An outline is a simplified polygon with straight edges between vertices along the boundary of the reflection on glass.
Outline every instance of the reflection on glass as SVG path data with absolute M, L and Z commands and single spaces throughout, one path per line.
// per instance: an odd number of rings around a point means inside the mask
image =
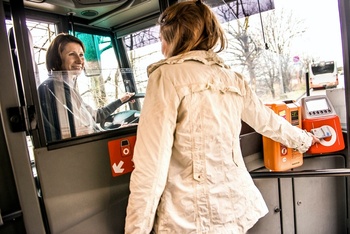
M 86 81 L 87 77 L 79 77 L 71 72 L 64 71 L 64 72 L 59 71 L 57 72 L 51 72 L 47 80 L 41 83 L 38 89 L 46 137 L 48 142 L 89 134 L 106 130 L 107 129 L 101 127 L 101 123 L 105 123 L 115 111 L 128 101 L 121 101 L 125 95 L 119 99 L 115 99 L 108 104 L 98 108 L 94 108 L 91 101 L 94 99 L 86 98 L 90 95 L 82 95 L 79 91 L 79 86 L 77 81 L 81 79 Z M 119 127 L 123 124 L 128 124 L 130 123 L 122 119 L 122 124 L 114 125 Z M 90 91 L 84 90 L 85 94 Z M 80 87 L 84 87 L 84 85 L 80 85 Z
M 85 104 L 76 88 L 76 83 L 69 81 L 72 79 L 67 79 L 69 71 L 62 74 L 62 72 L 52 72 L 47 80 L 46 80 L 39 86 L 38 90 L 47 140 L 50 141 L 68 138 L 82 135 L 92 133 L 99 130 L 97 125 L 95 124 L 94 117 L 96 120 L 96 115 L 93 110 L 89 105 Z

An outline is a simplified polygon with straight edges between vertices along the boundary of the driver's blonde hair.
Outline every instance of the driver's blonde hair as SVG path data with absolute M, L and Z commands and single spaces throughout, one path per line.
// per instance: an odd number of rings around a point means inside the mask
M 217 52 L 219 52 L 226 48 L 227 40 L 224 32 L 218 20 L 209 7 L 200 0 L 194 1 L 186 1 L 177 3 L 167 8 L 161 15 L 158 20 L 160 27 L 160 33 L 162 38 L 168 45 L 165 57 L 169 57 L 194 50 L 208 50 L 212 49 L 216 46 L 219 45 Z

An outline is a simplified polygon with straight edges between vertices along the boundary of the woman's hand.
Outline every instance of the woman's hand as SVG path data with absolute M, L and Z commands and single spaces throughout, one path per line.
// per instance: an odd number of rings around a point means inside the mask
M 121 99 L 120 97 L 121 102 L 124 103 L 128 101 L 134 94 L 135 96 L 135 93 L 131 93 L 127 92 Z M 134 99 L 129 102 L 133 103 L 135 102 L 135 99 Z
M 315 136 L 316 135 L 311 134 L 312 138 L 313 138 L 312 141 L 312 145 L 314 145 L 316 143 L 320 143 L 320 139 Z

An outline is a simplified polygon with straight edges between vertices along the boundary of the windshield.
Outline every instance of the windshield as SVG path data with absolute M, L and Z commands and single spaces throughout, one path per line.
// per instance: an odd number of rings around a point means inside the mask
M 312 72 L 315 75 L 320 75 L 329 73 L 333 73 L 335 70 L 335 64 L 333 63 L 326 63 L 328 64 L 322 63 L 318 63 L 320 64 L 315 64 L 311 66 Z

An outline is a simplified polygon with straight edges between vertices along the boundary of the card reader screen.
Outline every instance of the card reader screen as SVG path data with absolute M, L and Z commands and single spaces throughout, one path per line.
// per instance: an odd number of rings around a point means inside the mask
M 323 99 L 309 100 L 306 102 L 306 106 L 309 112 L 313 111 L 324 110 L 329 109 L 326 99 L 322 98 Z
M 291 121 L 292 125 L 297 126 L 295 125 L 299 125 L 299 111 L 291 111 Z

